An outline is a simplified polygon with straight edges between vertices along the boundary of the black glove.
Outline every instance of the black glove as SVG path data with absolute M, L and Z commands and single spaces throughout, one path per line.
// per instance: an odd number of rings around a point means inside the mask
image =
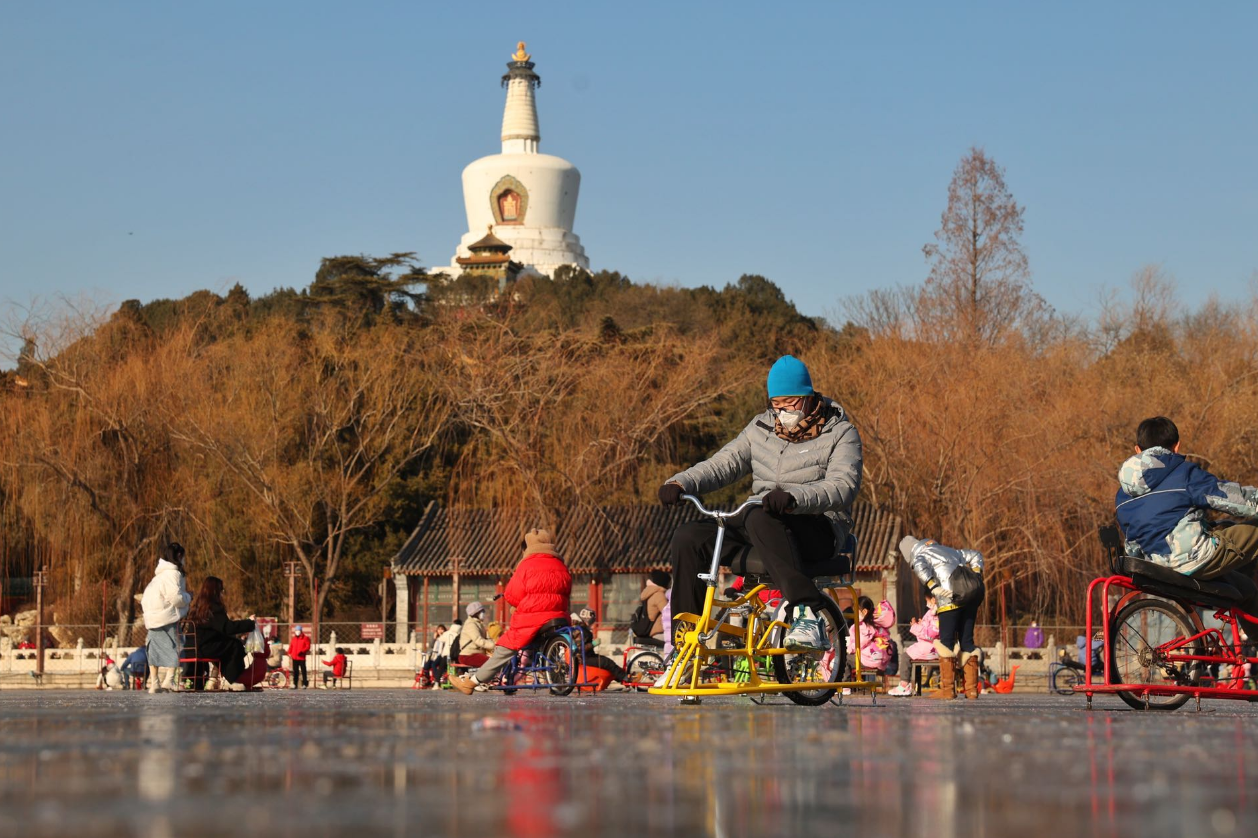
M 775 488 L 766 494 L 762 500 L 762 505 L 771 515 L 780 516 L 793 507 L 795 502 L 793 497 L 787 492 L 779 488 Z
M 680 502 L 683 493 L 683 489 L 680 485 L 673 483 L 666 483 L 659 488 L 658 495 L 659 499 L 662 505 L 666 507 L 674 506 Z

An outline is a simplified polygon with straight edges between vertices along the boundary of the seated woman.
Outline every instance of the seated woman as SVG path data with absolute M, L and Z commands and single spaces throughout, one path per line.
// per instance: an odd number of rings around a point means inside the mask
M 194 628 L 196 657 L 218 660 L 221 676 L 233 691 L 245 691 L 254 685 L 257 667 L 250 667 L 249 678 L 243 678 L 246 672 L 244 643 L 237 636 L 253 631 L 255 624 L 253 619 L 239 620 L 229 619 L 223 597 L 224 585 L 221 579 L 212 576 L 205 579 L 188 612 L 188 618 Z M 265 651 L 260 657 L 262 676 L 265 676 Z
M 456 631 L 450 630 L 443 624 L 439 624 L 434 631 L 432 643 L 420 673 L 417 673 L 414 687 L 419 688 L 426 688 L 439 684 L 447 669 L 447 660 L 453 640 L 461 631 L 461 627 Z
M 475 601 L 468 604 L 465 610 L 467 615 L 459 634 L 458 656 L 454 662 L 461 667 L 480 667 L 487 661 L 495 646 L 494 640 L 488 637 L 483 618 L 485 609 L 482 603 Z
M 571 574 L 555 549 L 553 536 L 546 530 L 534 529 L 525 534 L 524 554 L 504 592 L 505 600 L 516 609 L 508 631 L 499 638 L 490 658 L 471 676 L 451 676 L 450 683 L 466 696 L 482 690 L 511 662 L 517 651 L 525 648 L 544 627 L 556 621 L 567 625 L 571 588 Z

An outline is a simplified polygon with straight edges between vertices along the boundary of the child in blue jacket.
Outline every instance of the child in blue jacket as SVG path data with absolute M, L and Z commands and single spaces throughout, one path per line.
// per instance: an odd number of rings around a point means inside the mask
M 1119 472 L 1120 489 L 1116 497 L 1116 516 L 1126 538 L 1126 554 L 1154 562 L 1184 575 L 1230 583 L 1246 597 L 1241 606 L 1249 613 L 1258 615 L 1258 588 L 1252 580 L 1253 566 L 1258 559 L 1258 489 L 1220 479 L 1186 459 L 1180 452 L 1179 431 L 1171 419 L 1159 416 L 1143 420 L 1137 428 L 1135 454 L 1124 462 Z M 1212 522 L 1207 519 L 1207 510 L 1219 511 L 1246 520 L 1242 522 Z

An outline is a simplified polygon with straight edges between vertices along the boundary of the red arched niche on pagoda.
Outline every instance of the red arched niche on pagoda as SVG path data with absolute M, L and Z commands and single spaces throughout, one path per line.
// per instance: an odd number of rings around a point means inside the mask
M 522 220 L 522 203 L 520 195 L 514 190 L 508 189 L 499 194 L 497 199 L 500 219 L 502 224 L 519 224 Z

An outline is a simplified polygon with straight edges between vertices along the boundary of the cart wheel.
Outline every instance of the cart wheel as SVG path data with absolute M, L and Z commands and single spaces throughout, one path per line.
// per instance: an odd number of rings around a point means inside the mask
M 773 656 L 773 667 L 778 683 L 787 684 L 835 681 L 846 668 L 846 657 L 847 623 L 837 605 L 828 597 L 823 597 L 821 613 L 824 621 L 828 648 L 814 652 L 803 652 Z M 833 688 L 792 691 L 786 692 L 787 697 L 795 703 L 807 706 L 818 706 L 826 704 L 837 691 Z
M 566 696 L 573 692 L 578 676 L 576 658 L 571 640 L 563 635 L 556 635 L 547 641 L 540 652 L 546 664 L 545 671 L 537 673 L 550 685 L 550 692 L 555 695 Z
M 1080 677 L 1078 671 L 1068 668 L 1064 668 L 1057 673 L 1055 680 L 1055 693 L 1062 695 L 1073 695 L 1080 682 Z
M 1172 655 L 1202 656 L 1201 642 L 1181 643 L 1196 634 L 1183 610 L 1167 602 L 1151 599 L 1138 599 L 1125 606 L 1114 619 L 1109 650 L 1112 671 L 1119 684 L 1184 687 L 1196 685 L 1201 677 L 1200 665 L 1189 661 L 1172 661 L 1164 650 L 1170 644 L 1181 642 Z M 1118 692 L 1119 697 L 1134 709 L 1175 710 L 1191 698 L 1187 693 L 1169 696 L 1153 695 L 1143 691 Z
M 627 681 L 632 684 L 643 684 L 647 686 L 637 686 L 638 691 L 644 691 L 664 672 L 664 663 L 661 655 L 652 651 L 642 651 L 633 655 L 626 667 Z

